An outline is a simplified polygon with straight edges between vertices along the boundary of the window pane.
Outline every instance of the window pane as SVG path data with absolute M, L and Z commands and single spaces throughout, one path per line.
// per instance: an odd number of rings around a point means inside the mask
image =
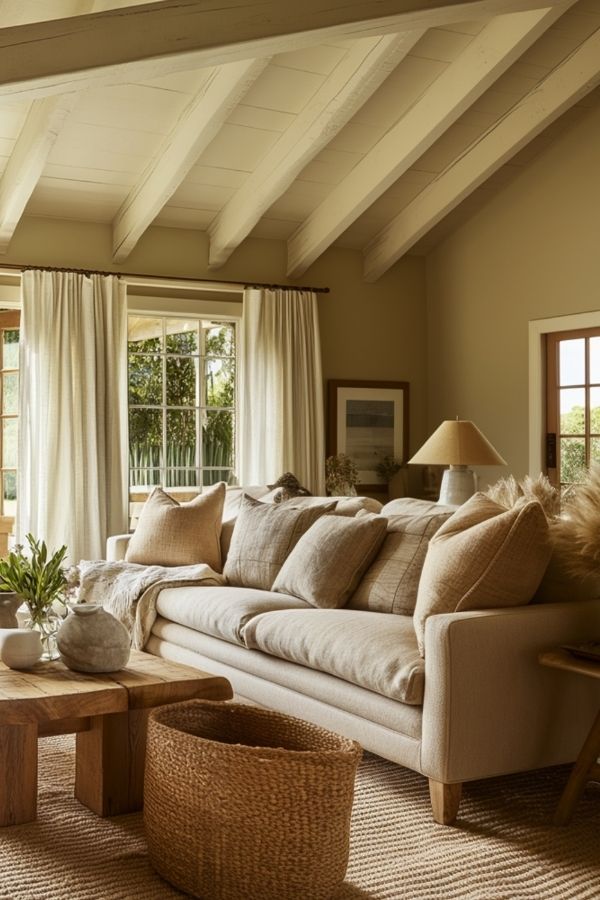
M 590 448 L 591 462 L 600 462 L 600 438 L 595 437 L 590 439 Z
M 590 388 L 590 433 L 600 434 L 600 387 Z
M 141 355 L 129 354 L 129 404 L 134 405 L 162 405 L 162 358 L 158 355 Z
M 566 385 L 583 384 L 585 381 L 585 338 L 580 338 L 560 341 L 559 359 L 560 363 L 560 385 Z
M 162 320 L 159 318 L 153 318 L 145 316 L 128 316 L 128 346 L 130 352 L 147 353 L 160 352 L 162 349 Z
M 2 466 L 6 468 L 16 468 L 17 464 L 17 418 L 11 418 L 9 419 L 4 419 L 2 423 L 3 434 L 2 453 Z
M 560 389 L 560 430 L 561 434 L 585 434 L 585 388 Z
M 16 516 L 16 472 L 3 472 L 3 514 L 6 516 Z
M 180 487 L 198 487 L 198 469 L 168 469 L 166 475 L 166 484 L 167 488 Z
M 3 338 L 3 367 L 6 369 L 17 369 L 19 365 L 19 329 L 7 329 L 2 332 Z
M 228 356 L 230 357 L 235 355 L 235 327 L 228 323 L 218 323 L 202 322 L 204 334 L 204 351 L 206 356 Z
M 196 440 L 197 430 L 196 419 L 197 413 L 193 410 L 167 410 L 167 447 L 166 466 L 171 467 L 177 467 L 190 468 L 196 466 Z
M 589 340 L 589 362 L 590 382 L 593 383 L 600 384 L 600 337 L 591 337 Z
M 166 390 L 167 398 L 167 406 L 195 406 L 197 402 L 197 360 L 192 358 L 178 357 L 168 357 L 166 361 L 166 368 L 167 386 Z
M 16 373 L 2 375 L 2 388 L 3 392 L 2 399 L 2 412 L 5 414 L 18 414 L 18 374 Z
M 585 442 L 583 438 L 561 438 L 560 443 L 560 482 L 576 482 L 582 479 L 585 469 Z
M 205 362 L 204 396 L 203 405 L 217 407 L 233 407 L 235 398 L 234 360 L 220 359 L 210 359 Z
M 203 465 L 207 467 L 233 467 L 233 448 L 234 444 L 233 419 L 233 413 L 222 411 L 218 412 L 206 411 L 203 417 Z
M 130 488 L 160 485 L 162 484 L 160 467 L 153 469 L 130 469 Z
M 187 354 L 194 354 L 198 353 L 198 322 L 193 320 L 177 319 L 170 319 L 166 321 L 166 349 L 168 353 Z
M 129 435 L 130 469 L 144 469 L 156 467 L 160 467 L 162 460 L 162 410 L 142 409 L 131 409 L 129 413 Z M 160 475 L 158 481 L 140 482 L 138 483 L 160 483 Z

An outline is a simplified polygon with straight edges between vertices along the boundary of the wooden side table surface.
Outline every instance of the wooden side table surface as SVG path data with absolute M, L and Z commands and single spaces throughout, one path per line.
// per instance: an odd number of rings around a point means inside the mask
M 37 741 L 40 736 L 77 733 L 75 797 L 101 816 L 114 815 L 137 810 L 142 806 L 147 716 L 152 707 L 194 698 L 226 700 L 233 696 L 228 680 L 138 651 L 132 651 L 128 665 L 119 672 L 95 675 L 72 672 L 60 662 L 39 663 L 27 671 L 13 671 L 0 663 L 0 826 L 29 822 L 37 817 Z
M 600 754 L 600 709 L 573 767 L 573 768 L 560 800 L 553 820 L 555 825 L 567 825 L 589 779 L 600 782 L 600 766 L 597 761 Z M 564 649 L 558 648 L 540 653 L 538 660 L 542 665 L 594 678 L 600 678 L 600 661 L 576 657 Z

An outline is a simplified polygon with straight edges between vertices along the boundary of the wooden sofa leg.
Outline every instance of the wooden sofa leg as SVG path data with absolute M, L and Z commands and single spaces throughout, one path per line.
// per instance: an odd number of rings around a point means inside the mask
M 453 824 L 457 815 L 462 793 L 462 783 L 457 783 L 449 784 L 429 779 L 429 788 L 434 820 L 439 824 L 448 825 Z

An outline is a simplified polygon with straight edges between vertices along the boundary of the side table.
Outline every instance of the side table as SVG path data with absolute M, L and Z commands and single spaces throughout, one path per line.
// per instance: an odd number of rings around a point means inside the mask
M 560 799 L 553 821 L 555 825 L 567 825 L 583 792 L 586 782 L 590 780 L 600 781 L 600 766 L 597 761 L 600 754 L 600 709 L 580 752 Z M 542 665 L 595 678 L 600 678 L 600 661 L 579 658 L 562 649 L 554 649 L 540 654 L 538 660 Z

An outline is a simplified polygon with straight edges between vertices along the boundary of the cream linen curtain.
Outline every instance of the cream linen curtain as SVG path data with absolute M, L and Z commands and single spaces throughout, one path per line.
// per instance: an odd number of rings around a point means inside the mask
M 70 561 L 104 558 L 106 537 L 127 529 L 127 329 L 126 288 L 117 277 L 31 270 L 23 273 L 23 306 L 21 322 L 19 453 L 17 536 L 21 543 L 27 531 L 46 541 L 52 549 L 66 543 Z
M 305 291 L 252 289 L 245 290 L 241 331 L 238 454 L 238 477 L 242 485 L 271 483 L 287 470 L 293 472 L 304 486 L 316 494 L 325 493 L 323 391 L 317 301 L 315 293 Z

